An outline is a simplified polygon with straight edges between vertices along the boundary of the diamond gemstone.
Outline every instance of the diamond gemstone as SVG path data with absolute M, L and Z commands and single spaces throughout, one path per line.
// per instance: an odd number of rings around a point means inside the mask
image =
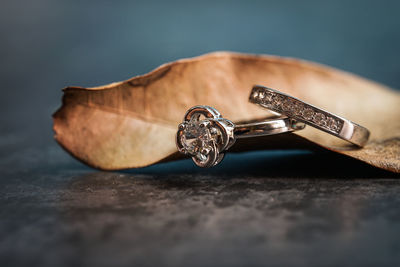
M 259 91 L 258 95 L 258 99 L 260 99 L 262 101 L 265 97 L 265 93 L 263 91 Z
M 277 108 L 281 108 L 281 106 L 283 103 L 284 97 L 280 95 L 273 95 L 272 98 L 272 104 Z
M 185 151 L 189 154 L 196 157 L 201 161 L 205 161 L 207 158 L 207 152 L 211 148 L 210 145 L 213 142 L 217 142 L 218 137 L 221 132 L 214 127 L 209 127 L 205 126 L 204 122 L 209 122 L 208 120 L 204 120 L 200 121 L 194 120 L 187 123 L 182 131 L 181 140 L 182 145 Z
M 284 99 L 282 106 L 282 109 L 287 111 L 291 111 L 292 105 L 292 103 L 290 99 Z
M 257 91 L 253 91 L 251 97 L 254 101 L 255 100 L 258 98 L 259 94 L 259 92 Z
M 311 108 L 307 108 L 303 110 L 302 115 L 306 120 L 309 120 L 313 118 L 313 114 L 314 114 L 313 110 Z
M 284 102 L 282 108 L 292 114 L 296 114 L 300 108 L 298 104 L 295 100 L 291 99 L 287 98 L 289 99 L 284 100 Z
M 326 117 L 325 115 L 321 113 L 317 113 L 314 117 L 314 119 L 313 119 L 315 123 L 321 126 L 325 126 L 327 122 L 326 121 Z
M 336 120 L 331 117 L 330 116 L 327 120 L 327 126 L 331 129 L 329 130 L 335 131 L 335 132 L 339 130 L 339 124 Z
M 292 111 L 292 113 L 299 116 L 299 114 L 300 116 L 303 108 L 303 107 L 299 102 L 295 101 L 294 100 Z
M 271 92 L 266 91 L 264 95 L 264 102 L 270 103 L 272 101 L 273 95 Z

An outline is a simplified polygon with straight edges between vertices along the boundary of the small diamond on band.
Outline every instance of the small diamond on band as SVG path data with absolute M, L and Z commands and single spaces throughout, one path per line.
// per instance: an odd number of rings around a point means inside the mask
M 302 109 L 301 112 L 301 116 L 305 118 L 307 120 L 311 120 L 313 117 L 314 113 L 312 109 L 310 108 L 304 108 L 306 109 Z
M 327 126 L 333 131 L 338 131 L 339 127 L 339 125 L 340 125 L 338 121 L 337 121 L 331 117 L 330 116 L 327 120 Z
M 326 124 L 326 117 L 325 115 L 321 113 L 317 113 L 314 117 L 313 120 L 315 123 L 321 126 L 325 126 Z

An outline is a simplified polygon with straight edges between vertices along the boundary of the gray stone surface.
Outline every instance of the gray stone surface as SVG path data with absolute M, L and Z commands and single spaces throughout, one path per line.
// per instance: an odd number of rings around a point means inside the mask
M 398 266 L 400 262 L 400 183 L 396 175 L 378 170 L 356 161 L 329 153 L 315 154 L 304 152 L 260 152 L 241 155 L 229 155 L 221 165 L 211 170 L 199 169 L 189 160 L 123 172 L 100 172 L 92 170 L 72 160 L 55 146 L 46 148 L 33 147 L 14 150 L 14 148 L 2 150 L 0 190 L 0 266 L 291 266 Z

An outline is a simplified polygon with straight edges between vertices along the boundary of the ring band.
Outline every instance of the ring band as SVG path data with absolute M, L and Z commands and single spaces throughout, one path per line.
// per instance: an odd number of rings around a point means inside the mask
M 237 139 L 255 137 L 259 136 L 274 135 L 276 134 L 290 132 L 303 129 L 306 126 L 302 123 L 300 123 L 293 119 L 286 117 L 281 118 L 277 119 L 260 120 L 251 122 L 245 122 L 235 125 L 234 130 L 234 134 Z
M 221 162 L 224 156 L 224 152 L 232 146 L 238 138 L 244 138 L 277 134 L 290 132 L 303 129 L 305 125 L 290 118 L 282 118 L 270 120 L 246 122 L 241 123 L 236 125 L 232 122 L 222 117 L 220 113 L 214 108 L 207 106 L 194 106 L 187 111 L 184 117 L 184 121 L 179 124 L 176 139 L 176 144 L 179 152 L 191 156 L 196 165 L 202 167 L 211 167 Z
M 249 101 L 271 110 L 299 121 L 340 138 L 360 147 L 362 147 L 367 143 L 370 133 L 368 129 L 346 119 L 302 101 L 296 98 L 273 89 L 258 85 L 255 85 L 252 90 L 249 99 Z

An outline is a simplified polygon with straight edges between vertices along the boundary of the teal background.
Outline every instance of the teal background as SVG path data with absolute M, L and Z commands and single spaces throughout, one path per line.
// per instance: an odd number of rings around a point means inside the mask
M 61 89 L 69 85 L 86 86 L 96 86 L 126 79 L 136 75 L 146 73 L 166 62 L 219 50 L 296 57 L 317 62 L 352 72 L 395 88 L 400 88 L 400 52 L 400 21 L 398 17 L 399 1 L 374 1 L 370 0 L 334 1 L 307 0 L 303 1 L 274 0 L 270 1 L 99 1 L 24 0 L 3 0 L 0 9 L 0 81 L 1 85 L 0 112 L 4 115 L 0 117 L 1 132 L 11 134 L 15 130 L 24 132 L 24 138 L 35 137 L 35 141 L 48 145 L 51 138 L 51 115 L 60 105 Z

